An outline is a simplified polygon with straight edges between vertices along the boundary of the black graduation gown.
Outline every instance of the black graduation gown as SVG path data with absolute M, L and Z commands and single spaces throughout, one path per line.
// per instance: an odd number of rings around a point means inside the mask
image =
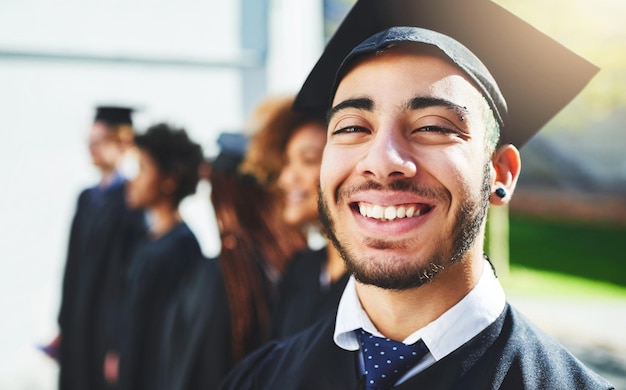
M 280 285 L 279 301 L 272 322 L 272 338 L 280 339 L 294 334 L 306 328 L 324 316 L 335 311 L 349 278 L 348 272 L 324 290 L 320 284 L 320 278 L 322 269 L 327 260 L 327 252 L 326 247 L 316 251 L 308 250 L 297 253 L 290 263 Z
M 119 388 L 135 390 L 144 389 L 154 390 L 160 388 L 160 374 L 163 345 L 163 336 L 165 320 L 169 306 L 178 294 L 199 262 L 204 259 L 199 245 L 194 235 L 185 223 L 180 223 L 158 239 L 145 239 L 139 246 L 133 257 L 129 271 L 127 292 L 124 302 L 124 315 L 120 339 L 120 365 Z
M 554 340 L 533 326 L 514 309 L 507 305 L 500 317 L 486 329 L 455 351 L 394 389 L 426 389 L 433 390 L 446 389 L 471 390 L 475 389 L 550 390 L 613 389 L 609 383 L 587 368 Z M 254 389 L 364 389 L 364 383 L 358 367 L 358 351 L 346 351 L 336 346 L 333 341 L 335 316 L 331 315 L 295 336 L 281 342 L 274 342 L 259 350 L 245 360 L 231 372 L 220 388 L 237 390 Z
M 215 389 L 233 366 L 230 313 L 226 294 L 217 259 L 206 259 L 197 263 L 193 272 L 188 275 L 177 295 L 168 306 L 163 326 L 161 362 L 159 388 L 154 390 L 162 389 L 173 390 Z
M 103 375 L 103 360 L 105 352 L 116 345 L 120 306 L 127 269 L 133 252 L 137 244 L 146 234 L 146 225 L 143 211 L 129 209 L 125 202 L 125 181 L 119 180 L 107 188 L 94 187 L 83 191 L 79 196 L 76 211 L 72 222 L 61 296 L 61 305 L 58 320 L 61 334 L 59 386 L 61 390 L 106 388 Z

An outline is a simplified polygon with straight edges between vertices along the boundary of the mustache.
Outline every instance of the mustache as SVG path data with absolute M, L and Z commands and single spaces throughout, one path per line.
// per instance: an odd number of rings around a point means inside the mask
M 384 191 L 396 191 L 407 192 L 428 199 L 445 201 L 450 198 L 449 194 L 446 190 L 440 189 L 436 189 L 408 180 L 399 179 L 399 180 L 384 184 L 371 180 L 352 186 L 339 188 L 337 194 L 337 199 L 346 199 L 358 193 L 371 190 Z

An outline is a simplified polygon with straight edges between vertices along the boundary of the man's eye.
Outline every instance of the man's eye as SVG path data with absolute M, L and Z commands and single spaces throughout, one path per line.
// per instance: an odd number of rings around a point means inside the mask
M 444 127 L 436 126 L 425 126 L 417 129 L 413 132 L 429 132 L 447 134 L 454 133 L 454 131 L 450 129 Z
M 344 134 L 365 133 L 369 131 L 366 128 L 358 126 L 348 126 L 339 129 L 333 132 L 333 135 Z

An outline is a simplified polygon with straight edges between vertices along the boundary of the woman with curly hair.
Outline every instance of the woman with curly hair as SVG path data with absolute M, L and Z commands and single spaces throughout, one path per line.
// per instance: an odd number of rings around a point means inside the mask
M 162 384 L 163 360 L 170 340 L 164 339 L 163 334 L 170 303 L 184 285 L 197 265 L 204 259 L 196 237 L 182 219 L 178 210 L 180 202 L 187 196 L 194 193 L 199 179 L 198 170 L 203 158 L 202 148 L 190 139 L 184 129 L 177 129 L 164 124 L 157 124 L 135 138 L 139 159 L 139 173 L 130 183 L 126 196 L 127 202 L 131 208 L 144 208 L 148 219 L 149 235 L 138 247 L 131 260 L 124 303 L 125 307 L 121 330 L 119 358 L 119 386 L 123 389 L 159 389 Z M 117 379 L 117 354 L 112 350 L 107 356 L 105 372 L 112 383 Z

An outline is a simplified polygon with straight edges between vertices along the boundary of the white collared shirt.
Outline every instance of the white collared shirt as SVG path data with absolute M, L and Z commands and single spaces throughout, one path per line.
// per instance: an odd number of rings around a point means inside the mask
M 415 367 L 407 372 L 396 384 L 399 384 L 416 374 L 422 371 L 460 347 L 493 323 L 503 311 L 506 303 L 503 289 L 494 274 L 490 264 L 485 260 L 482 274 L 477 284 L 464 298 L 434 321 L 408 336 L 403 342 L 408 345 L 422 339 L 428 348 L 429 352 Z M 362 329 L 376 336 L 384 337 L 375 327 L 362 307 L 356 291 L 355 280 L 351 277 L 345 289 L 339 304 L 338 309 L 334 335 L 334 341 L 340 348 L 351 351 L 359 350 L 359 340 L 355 330 Z M 418 303 L 415 308 L 420 309 Z

